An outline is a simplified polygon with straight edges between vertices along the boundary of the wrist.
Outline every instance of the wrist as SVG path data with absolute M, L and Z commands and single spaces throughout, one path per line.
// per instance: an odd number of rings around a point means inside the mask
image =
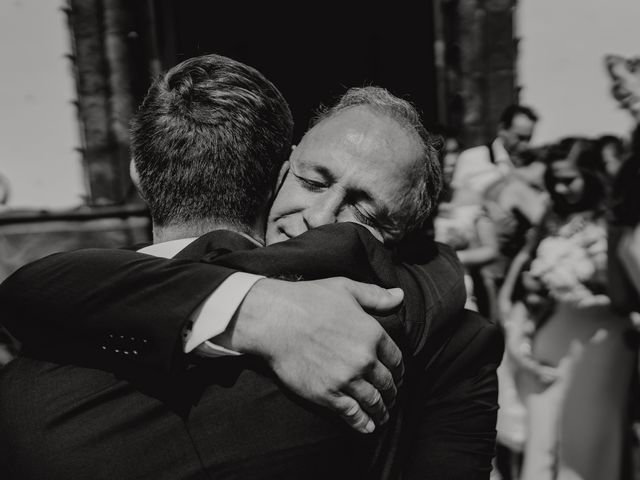
M 260 279 L 253 285 L 236 311 L 225 332 L 213 339 L 216 343 L 241 353 L 256 355 L 268 359 L 270 355 L 269 347 L 269 335 L 278 328 L 274 323 L 277 319 L 277 315 L 269 315 L 276 298 L 280 298 L 280 292 L 284 291 L 284 281 L 268 279 Z

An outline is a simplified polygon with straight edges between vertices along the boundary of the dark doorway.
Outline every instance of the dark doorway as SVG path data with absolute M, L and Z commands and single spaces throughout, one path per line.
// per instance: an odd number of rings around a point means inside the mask
M 158 42 L 163 70 L 186 58 L 207 53 L 216 53 L 228 56 L 257 68 L 276 84 L 290 103 L 296 123 L 295 140 L 299 139 L 306 129 L 313 111 L 322 103 L 327 103 L 350 87 L 371 84 L 383 86 L 395 94 L 412 101 L 420 110 L 427 125 L 437 120 L 433 42 L 433 14 L 431 1 L 399 4 L 388 3 L 381 9 L 373 2 L 346 2 L 333 9 L 328 2 L 302 3 L 288 3 L 287 7 L 271 2 L 221 2 L 209 0 L 155 0 Z

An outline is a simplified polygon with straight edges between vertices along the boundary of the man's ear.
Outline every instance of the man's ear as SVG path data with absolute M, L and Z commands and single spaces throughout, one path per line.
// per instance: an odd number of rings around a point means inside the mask
M 133 162 L 133 159 L 130 160 L 129 169 L 130 177 L 138 193 L 143 199 L 144 200 L 140 186 L 140 183 L 139 174 L 134 161 Z

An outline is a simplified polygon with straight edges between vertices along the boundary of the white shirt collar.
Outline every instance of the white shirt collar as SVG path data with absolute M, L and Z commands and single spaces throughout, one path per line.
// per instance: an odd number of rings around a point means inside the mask
M 187 238 L 174 240 L 153 244 L 138 250 L 138 252 L 164 258 L 173 258 L 178 253 L 199 237 L 191 237 Z
M 139 253 L 144 253 L 146 254 L 164 258 L 172 258 L 182 250 L 199 237 L 190 237 L 188 238 L 184 238 L 153 244 L 138 250 Z M 233 232 L 242 236 L 261 248 L 264 245 L 252 237 L 242 232 Z

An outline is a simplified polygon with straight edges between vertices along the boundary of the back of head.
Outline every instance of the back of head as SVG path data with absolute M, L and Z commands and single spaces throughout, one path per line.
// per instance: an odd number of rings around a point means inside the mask
M 501 128 L 508 129 L 512 126 L 513 120 L 517 115 L 521 115 L 525 116 L 530 119 L 534 123 L 538 121 L 538 116 L 532 108 L 527 106 L 521 105 L 513 104 L 506 107 L 502 112 L 499 120 Z
M 406 227 L 407 232 L 420 228 L 429 215 L 434 211 L 442 188 L 442 178 L 438 152 L 443 148 L 443 141 L 442 137 L 430 134 L 423 125 L 419 112 L 410 102 L 395 96 L 385 89 L 377 86 L 367 86 L 358 88 L 350 88 L 332 107 L 321 109 L 311 122 L 311 127 L 347 109 L 364 106 L 376 113 L 390 118 L 397 122 L 407 133 L 418 141 L 422 153 L 419 159 L 420 170 L 415 173 L 419 180 L 415 192 L 415 200 L 409 203 L 414 208 L 409 217 Z
M 211 221 L 243 228 L 253 225 L 264 209 L 282 164 L 289 156 L 292 138 L 293 122 L 289 107 L 277 88 L 255 69 L 220 55 L 207 55 L 189 59 L 175 66 L 153 83 L 132 122 L 132 156 L 138 175 L 140 192 L 148 205 L 155 226 L 180 225 Z

